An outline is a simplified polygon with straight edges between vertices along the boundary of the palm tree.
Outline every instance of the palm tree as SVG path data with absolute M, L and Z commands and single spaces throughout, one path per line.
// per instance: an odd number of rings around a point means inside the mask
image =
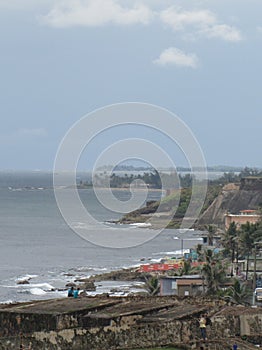
M 255 246 L 256 237 L 256 233 L 258 226 L 258 224 L 253 224 L 249 222 L 245 224 L 241 225 L 240 238 L 240 248 L 243 254 L 245 254 L 247 259 L 246 270 L 246 281 L 248 278 L 250 253 L 251 253 Z
M 153 296 L 158 294 L 160 290 L 160 284 L 158 278 L 156 276 L 152 276 L 148 278 L 145 276 L 144 275 L 145 281 L 145 288 L 149 294 L 149 295 Z
M 216 231 L 216 226 L 214 225 L 209 225 L 211 224 L 207 225 L 206 224 L 206 228 L 208 233 L 207 239 L 208 237 L 208 244 L 209 246 L 213 246 L 214 236 L 214 235 Z
M 225 266 L 222 263 L 222 261 L 219 255 L 214 253 L 212 250 L 209 249 L 204 252 L 205 262 L 202 268 L 202 273 L 205 280 L 205 283 L 207 287 L 207 294 L 216 294 L 220 288 L 221 284 L 223 283 L 226 276 Z
M 238 257 L 238 248 L 239 234 L 240 234 L 235 222 L 231 222 L 228 229 L 222 238 L 221 242 L 224 247 L 224 252 L 226 256 L 230 256 L 231 262 L 231 276 L 233 276 L 233 265 L 235 261 L 235 258 L 237 261 Z
M 235 256 L 235 241 L 237 236 L 238 238 L 239 232 L 235 222 L 233 221 L 234 222 L 230 223 L 229 227 L 226 231 L 223 237 L 221 242 L 225 249 L 225 252 L 229 254 L 231 256 L 231 260 L 233 263 Z
M 246 284 L 241 284 L 239 280 L 235 279 L 233 286 L 231 286 L 227 289 L 226 294 L 226 296 L 230 297 L 230 299 L 239 304 L 246 304 L 247 300 L 251 296 L 252 292 L 247 286 Z
M 185 275 L 189 275 L 192 269 L 191 268 L 191 261 L 189 260 L 185 260 L 182 268 L 180 271 L 180 275 L 182 276 Z
M 198 256 L 198 261 L 200 262 L 204 261 L 203 251 L 202 248 L 203 250 L 203 245 L 201 244 L 197 244 L 196 248 L 197 258 Z

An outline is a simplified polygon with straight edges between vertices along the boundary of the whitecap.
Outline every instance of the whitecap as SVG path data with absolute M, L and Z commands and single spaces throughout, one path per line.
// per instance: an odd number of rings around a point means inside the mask
M 43 289 L 39 288 L 33 288 L 28 291 L 33 295 L 45 295 L 46 293 Z
M 131 223 L 130 226 L 140 227 L 144 228 L 142 227 L 149 227 L 153 225 L 150 223 Z
M 0 301 L 0 304 L 11 304 L 15 301 L 9 300 L 5 301 Z
M 190 251 L 190 249 L 184 248 L 182 253 L 182 250 L 170 251 L 165 252 L 153 253 L 153 255 L 180 255 L 184 253 L 189 253 Z M 155 260 L 157 259 L 152 259 L 152 261 Z
M 47 283 L 39 283 L 35 284 L 30 284 L 30 287 L 35 288 L 43 288 L 45 290 L 54 290 L 54 288 L 51 284 Z
M 156 262 L 157 263 L 162 262 L 160 261 L 164 258 L 161 258 L 157 259 L 151 259 L 151 262 Z
M 26 280 L 30 280 L 30 279 L 38 277 L 38 275 L 36 275 L 26 274 L 26 275 L 18 277 L 16 279 L 17 282 Z

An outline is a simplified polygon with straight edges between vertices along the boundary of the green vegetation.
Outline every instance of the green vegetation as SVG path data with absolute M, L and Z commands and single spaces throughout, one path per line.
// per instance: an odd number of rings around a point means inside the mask
M 224 252 L 226 257 L 230 257 L 231 262 L 233 267 L 234 262 L 238 262 L 240 256 L 247 259 L 246 270 L 246 279 L 248 279 L 249 265 L 249 259 L 251 254 L 255 254 L 257 249 L 257 245 L 262 244 L 262 220 L 254 224 L 248 222 L 242 225 L 239 229 L 234 222 L 231 223 L 228 229 L 225 233 L 222 238 L 222 244 L 224 248 Z
M 156 202 L 148 203 L 146 207 L 139 209 L 124 216 L 122 222 L 142 222 L 148 219 L 143 215 L 148 214 L 152 214 L 157 210 L 164 213 L 173 212 L 175 213 L 167 228 L 179 228 L 181 221 L 185 215 L 192 197 L 192 177 L 189 173 L 183 176 L 179 175 L 180 186 L 181 188 L 174 186 L 174 181 L 177 179 L 175 174 L 163 175 L 155 171 L 151 173 L 145 173 L 143 176 L 139 175 L 136 177 L 142 180 L 151 188 L 161 188 L 161 178 L 166 177 L 165 183 L 170 183 L 170 188 L 172 192 L 160 201 Z M 233 183 L 238 182 L 243 178 L 249 176 L 261 176 L 262 172 L 256 169 L 249 168 L 245 167 L 239 174 L 233 173 L 226 173 L 220 178 L 215 180 L 209 181 L 205 200 L 200 213 L 201 214 L 208 208 L 221 192 L 224 185 L 233 182 Z M 132 182 L 136 178 L 132 175 L 123 177 L 112 175 L 113 182 L 116 187 L 118 180 L 123 184 Z M 195 207 L 198 207 L 198 198 L 197 193 L 202 194 L 202 186 L 205 182 L 197 181 L 194 187 L 194 193 Z M 211 224 L 210 227 L 206 227 L 209 234 L 208 239 L 211 246 L 212 244 L 213 236 L 216 230 Z M 200 202 L 199 206 L 203 204 Z M 156 219 L 155 224 L 157 225 Z
M 247 285 L 247 280 L 250 280 L 249 265 L 250 256 L 255 257 L 258 247 L 262 247 L 262 221 L 255 224 L 247 223 L 239 227 L 233 222 L 225 233 L 221 237 L 221 243 L 219 252 L 212 249 L 203 249 L 203 246 L 197 246 L 198 261 L 204 263 L 192 268 L 190 262 L 186 261 L 181 269 L 175 273 L 184 275 L 196 273 L 202 275 L 205 286 L 205 294 L 212 296 L 217 296 L 240 304 L 244 304 L 250 301 L 251 284 Z M 160 201 L 154 201 L 147 203 L 146 207 L 137 210 L 128 214 L 123 218 L 122 222 L 141 222 L 145 221 L 157 210 L 162 213 L 175 213 L 168 227 L 173 228 L 179 227 L 180 223 L 186 212 L 189 204 L 192 199 L 192 176 L 188 174 L 180 178 L 183 188 L 173 188 L 172 192 Z M 243 178 L 250 177 L 258 177 L 262 176 L 262 172 L 256 169 L 244 168 L 239 174 L 231 173 L 226 173 L 219 179 L 213 181 L 209 181 L 205 202 L 201 212 L 205 211 L 219 194 L 225 184 L 239 182 Z M 151 186 L 156 188 L 161 185 L 161 177 L 156 171 L 151 173 L 147 173 L 140 177 L 143 181 Z M 159 283 L 157 277 L 146 278 L 146 288 L 149 294 L 153 295 L 157 295 L 159 290 Z M 234 276 L 240 259 L 246 260 L 245 281 L 238 280 L 238 276 Z M 207 231 L 208 245 L 212 247 L 217 227 L 211 224 L 209 224 L 204 227 Z M 122 184 L 135 180 L 133 176 L 121 178 Z M 194 192 L 201 191 L 202 182 L 197 182 L 194 188 Z M 113 183 L 120 181 L 118 176 L 112 176 Z M 256 274 L 253 272 L 253 288 L 256 282 Z M 166 182 L 171 181 L 174 174 L 168 179 Z
M 261 177 L 262 175 L 262 171 L 258 169 L 246 167 L 240 171 L 239 174 L 229 171 L 230 172 L 225 172 L 223 176 L 218 179 L 214 180 L 211 181 L 212 184 L 221 184 L 234 183 L 239 182 L 242 178 L 249 177 Z
M 239 280 L 235 279 L 234 282 L 234 284 L 227 289 L 224 294 L 224 297 L 238 304 L 244 304 L 249 300 L 252 293 L 251 289 L 245 284 L 241 284 Z
M 206 294 L 209 295 L 216 295 L 225 281 L 226 275 L 226 266 L 224 262 L 222 260 L 220 254 L 215 254 L 213 250 L 209 249 L 208 250 L 204 250 L 203 255 L 203 261 L 204 263 L 202 267 L 202 274 L 205 280 L 206 290 Z
M 262 247 L 262 220 L 254 224 L 247 222 L 247 223 L 238 228 L 235 223 L 231 223 L 227 231 L 222 235 L 221 246 L 223 249 L 215 253 L 215 251 L 210 249 L 204 249 L 201 246 L 197 247 L 198 259 L 199 261 L 203 262 L 201 273 L 205 281 L 206 290 L 206 294 L 209 295 L 219 296 L 239 304 L 246 304 L 250 299 L 252 292 L 250 288 L 250 284 L 247 284 L 247 280 L 250 279 L 249 272 L 249 263 L 250 255 L 254 256 L 257 252 L 258 247 Z M 236 268 L 240 259 L 246 259 L 246 281 L 242 281 L 237 278 L 237 276 L 233 279 L 234 275 L 233 266 Z M 210 240 L 213 233 L 213 227 L 209 224 L 207 228 Z M 231 265 L 231 275 L 229 279 L 227 276 L 227 270 Z M 224 289 L 225 282 L 231 282 L 230 286 Z M 253 282 L 255 277 L 253 273 Z
M 96 179 L 100 182 L 110 183 L 110 188 L 129 188 L 130 184 L 136 187 L 140 187 L 145 185 L 150 188 L 155 189 L 170 188 L 174 188 L 178 189 L 181 187 L 186 188 L 191 187 L 192 183 L 192 178 L 190 174 L 181 175 L 174 172 L 168 173 L 160 173 L 155 170 L 150 172 L 145 172 L 144 174 L 140 174 L 136 175 L 132 174 L 128 175 L 127 172 L 124 176 L 120 176 L 114 173 L 110 176 L 105 174 Z
M 144 275 L 145 281 L 145 288 L 150 296 L 158 295 L 158 294 L 160 290 L 160 286 L 159 279 L 158 280 L 157 276 L 152 276 L 149 278 L 148 278 L 145 276 Z
M 168 228 L 178 228 L 186 212 L 191 199 L 192 191 L 191 187 L 187 187 L 179 190 L 174 190 L 171 194 L 162 199 L 160 205 L 160 201 L 157 201 L 150 203 L 145 207 L 134 211 L 125 215 L 121 221 L 124 222 L 143 221 L 143 218 L 141 215 L 148 214 L 153 214 L 157 210 L 160 212 L 167 212 L 174 211 L 175 213 L 174 218 L 169 222 Z M 218 194 L 221 189 L 216 185 L 209 185 L 208 187 L 207 194 L 203 208 L 201 212 L 202 212 L 211 204 Z M 195 189 L 197 191 L 201 191 L 201 184 L 198 185 L 200 186 Z

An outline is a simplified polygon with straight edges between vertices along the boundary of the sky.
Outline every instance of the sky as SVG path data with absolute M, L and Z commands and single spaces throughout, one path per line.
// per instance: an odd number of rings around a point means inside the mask
M 47 170 L 52 169 L 59 144 L 70 127 L 86 114 L 108 105 L 127 102 L 141 102 L 160 106 L 179 116 L 189 127 L 201 146 L 208 165 L 222 165 L 262 167 L 261 151 L 262 147 L 262 68 L 262 0 L 99 0 L 0 0 L 0 114 L 1 118 L 0 139 L 0 169 Z M 116 130 L 109 134 L 104 134 L 83 157 L 82 166 L 88 168 L 97 156 L 94 151 L 98 145 L 108 146 L 119 133 L 125 137 L 143 136 L 143 130 L 133 126 L 132 130 Z M 151 138 L 151 142 L 159 143 L 166 149 L 172 147 L 156 133 Z M 182 158 L 178 154 L 175 165 L 184 165 Z

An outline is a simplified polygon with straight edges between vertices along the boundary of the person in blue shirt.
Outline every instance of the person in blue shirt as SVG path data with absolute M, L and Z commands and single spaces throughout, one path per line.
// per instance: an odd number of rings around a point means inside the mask
M 78 289 L 74 290 L 73 296 L 75 297 L 73 298 L 78 298 L 79 294 L 79 292 L 80 288 L 76 288 Z
M 234 344 L 233 346 L 233 350 L 237 350 L 238 348 L 237 344 Z
M 74 295 L 74 287 L 71 287 L 68 291 L 68 297 L 73 297 Z

